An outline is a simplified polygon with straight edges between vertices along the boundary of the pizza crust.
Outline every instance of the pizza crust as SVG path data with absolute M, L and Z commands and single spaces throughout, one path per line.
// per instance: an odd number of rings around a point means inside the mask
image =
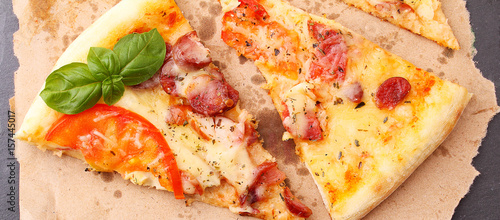
M 390 3 L 398 3 L 398 1 L 392 0 L 387 1 L 377 0 L 342 0 L 346 3 L 370 14 L 390 22 L 398 26 L 406 29 L 417 34 L 434 41 L 443 46 L 456 50 L 460 49 L 458 41 L 454 35 L 441 8 L 441 2 L 437 0 L 424 0 L 414 1 L 408 0 L 402 1 L 400 2 L 406 4 L 406 7 L 413 8 L 406 13 L 399 12 L 394 6 L 391 10 L 378 10 L 376 5 L 390 5 Z
M 391 194 L 444 140 L 452 130 L 472 95 L 464 87 L 440 79 L 433 74 L 422 70 L 399 57 L 384 50 L 378 46 L 332 20 L 309 14 L 281 0 L 263 0 L 258 2 L 269 15 L 265 20 L 276 26 L 275 22 L 294 34 L 298 34 L 298 42 L 291 42 L 304 52 L 297 61 L 297 66 L 302 67 L 297 77 L 291 78 L 272 62 L 267 62 L 261 57 L 255 60 L 255 64 L 262 73 L 267 82 L 266 87 L 282 119 L 286 113 L 284 105 L 288 92 L 301 83 L 313 83 L 320 108 L 316 114 L 319 119 L 323 133 L 323 140 L 305 140 L 299 136 L 294 139 L 297 153 L 310 172 L 322 195 L 325 205 L 333 219 L 360 219 Z M 311 54 L 314 47 L 308 29 L 311 21 L 323 24 L 341 34 L 348 48 L 347 55 L 346 79 L 340 87 L 314 79 L 307 79 Z M 404 100 L 393 109 L 381 109 L 376 106 L 374 95 L 381 84 L 390 77 L 402 77 L 408 80 L 412 88 Z M 353 82 L 359 82 L 364 93 L 361 107 L 350 101 L 342 91 L 342 87 Z M 233 31 L 244 36 L 253 36 L 254 30 L 248 33 L 230 23 L 223 31 Z M 256 38 L 241 38 L 257 45 L 272 45 L 276 43 Z M 239 53 L 252 56 L 255 54 L 235 46 Z M 265 27 L 259 32 L 266 33 Z
M 123 0 L 101 17 L 80 35 L 73 42 L 60 57 L 54 66 L 54 70 L 72 62 L 81 62 L 86 63 L 87 54 L 90 47 L 100 47 L 111 48 L 121 37 L 134 32 L 148 30 L 156 28 L 167 43 L 174 44 L 178 38 L 193 30 L 176 5 L 174 1 L 154 0 Z M 190 171 L 198 169 L 210 169 L 204 160 L 195 156 L 190 150 L 188 145 L 179 144 L 176 138 L 172 136 L 172 127 L 165 122 L 165 115 L 171 105 L 180 104 L 165 92 L 159 87 L 141 90 L 126 86 L 123 97 L 114 105 L 134 112 L 145 118 L 160 130 L 164 132 L 171 149 L 178 156 L 177 161 L 180 170 Z M 255 217 L 269 219 L 303 219 L 291 213 L 281 196 L 284 192 L 285 184 L 275 185 L 269 187 L 266 199 L 252 204 L 253 207 L 261 211 L 257 213 L 252 213 L 253 209 L 249 207 L 245 209 L 240 207 L 238 202 L 240 193 L 237 188 L 230 184 L 225 178 L 221 177 L 220 182 L 213 181 L 209 174 L 202 183 L 208 185 L 203 195 L 187 195 L 189 201 L 200 201 L 216 206 L 229 208 L 234 213 L 251 212 L 247 214 Z M 37 95 L 16 134 L 15 138 L 36 146 L 43 151 L 48 150 L 59 156 L 66 155 L 85 161 L 82 152 L 46 141 L 45 137 L 54 122 L 64 115 L 48 107 L 39 95 Z M 261 141 L 255 143 L 243 149 L 239 152 L 250 156 L 249 160 L 255 164 L 260 164 L 266 161 L 276 161 L 263 147 Z M 138 171 L 121 175 L 124 179 L 128 179 L 135 184 L 153 187 L 162 190 L 166 189 L 160 185 L 158 178 L 148 173 Z M 223 115 L 237 122 L 248 123 L 256 127 L 253 117 L 237 106 Z M 194 132 L 192 136 L 198 135 L 191 129 L 184 129 L 183 132 Z M 103 103 L 102 98 L 98 103 Z

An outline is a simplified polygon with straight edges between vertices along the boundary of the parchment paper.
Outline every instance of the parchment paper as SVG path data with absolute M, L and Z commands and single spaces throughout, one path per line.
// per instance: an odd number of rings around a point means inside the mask
M 326 16 L 361 34 L 390 51 L 413 63 L 418 67 L 435 73 L 440 77 L 465 86 L 474 95 L 454 130 L 444 143 L 386 200 L 368 215 L 366 219 L 450 219 L 460 200 L 466 193 L 478 173 L 471 164 L 487 128 L 488 122 L 498 111 L 493 83 L 482 77 L 472 60 L 475 52 L 472 46 L 474 39 L 469 22 L 469 16 L 463 0 L 442 0 L 443 10 L 461 46 L 460 50 L 452 51 L 439 46 L 433 42 L 418 36 L 342 3 L 338 0 L 290 0 L 292 4 L 312 13 Z M 228 210 L 196 202 L 187 207 L 183 200 L 175 200 L 172 193 L 135 185 L 122 179 L 119 174 L 85 172 L 86 165 L 82 161 L 65 156 L 59 158 L 50 152 L 41 152 L 36 147 L 18 142 L 16 154 L 20 163 L 20 210 L 22 219 L 241 219 L 249 218 L 233 214 Z M 230 84 L 240 91 L 241 105 L 252 113 L 260 122 L 258 129 L 264 141 L 264 147 L 277 158 L 280 167 L 290 179 L 286 181 L 294 193 L 307 205 L 314 210 L 310 219 L 329 219 L 328 215 L 315 185 L 307 170 L 294 153 L 294 145 L 291 141 L 281 142 L 281 135 L 284 130 L 266 90 L 259 88 L 265 81 L 250 61 L 240 57 L 220 40 L 220 28 L 221 8 L 216 0 L 177 0 L 178 4 L 206 46 L 211 49 L 213 58 L 224 73 Z M 14 11 L 19 19 L 19 30 L 14 37 L 15 53 L 21 65 L 15 76 L 15 102 L 17 121 L 21 122 L 30 105 L 59 56 L 72 41 L 97 18 L 119 1 L 117 0 L 13 0 Z

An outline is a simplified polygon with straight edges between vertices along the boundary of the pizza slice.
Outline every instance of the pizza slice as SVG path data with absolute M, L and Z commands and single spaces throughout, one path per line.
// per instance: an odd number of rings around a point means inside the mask
M 266 219 L 298 219 L 311 216 L 311 210 L 294 197 L 284 182 L 286 175 L 278 169 L 274 158 L 263 148 L 256 130 L 257 124 L 250 114 L 238 107 L 239 94 L 225 79 L 223 74 L 212 62 L 209 51 L 201 42 L 173 0 L 123 0 L 106 13 L 79 36 L 59 58 L 52 73 L 48 76 L 43 89 L 30 108 L 15 138 L 31 143 L 43 150 L 53 150 L 59 155 L 64 154 L 84 160 L 89 164 L 88 170 L 103 172 L 116 172 L 136 184 L 172 191 L 177 199 L 197 200 L 220 207 L 227 207 L 234 213 Z
M 293 139 L 296 145 L 296 152 L 309 170 L 319 189 L 327 209 L 333 219 L 357 219 L 365 215 L 393 192 L 440 144 L 452 130 L 471 96 L 466 89 L 456 84 L 441 79 L 382 49 L 378 46 L 332 20 L 309 14 L 281 0 L 230 0 L 221 2 L 224 10 L 221 36 L 224 42 L 244 56 L 253 60 L 267 81 L 263 88 L 269 89 L 269 93 L 286 129 L 282 139 Z
M 383 19 L 417 34 L 434 41 L 441 45 L 451 49 L 459 50 L 459 46 L 458 42 L 453 33 L 441 8 L 441 1 L 437 0 L 343 0 L 345 3 L 358 8 L 379 18 Z

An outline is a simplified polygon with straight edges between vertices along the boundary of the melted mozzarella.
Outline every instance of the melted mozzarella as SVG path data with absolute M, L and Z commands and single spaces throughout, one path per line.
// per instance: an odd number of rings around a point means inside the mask
M 203 89 L 207 87 L 203 85 L 200 85 L 200 83 L 206 83 L 206 81 L 197 80 L 195 80 L 201 76 L 203 76 L 210 75 L 206 71 L 202 69 L 188 72 L 181 70 L 175 63 L 174 65 L 173 63 L 171 72 L 175 72 L 176 77 L 175 84 L 176 88 L 176 93 L 181 97 L 187 97 L 189 92 L 194 90 L 197 89 Z
M 294 136 L 299 137 L 306 132 L 305 131 L 308 127 L 308 120 L 306 117 L 307 114 L 315 114 L 316 110 L 316 96 L 310 91 L 315 88 L 312 83 L 303 82 L 293 87 L 285 93 L 284 98 L 286 107 L 289 113 L 289 117 L 284 118 L 283 123 L 285 127 L 288 127 L 288 131 Z M 289 138 L 288 133 L 282 138 L 285 139 Z
M 237 7 L 240 4 L 238 0 L 220 0 L 220 4 L 222 5 L 222 11 L 225 12 L 230 11 Z
M 405 3 L 411 6 L 419 17 L 425 20 L 433 20 L 434 16 L 434 12 L 437 8 L 437 4 L 433 4 L 433 0 L 423 0 L 415 1 L 405 0 Z
M 211 139 L 205 146 L 204 156 L 209 165 L 220 173 L 221 176 L 225 177 L 228 182 L 236 188 L 239 193 L 243 193 L 252 182 L 254 178 L 253 172 L 256 167 L 253 163 L 246 149 L 247 143 L 240 138 L 245 134 L 244 121 L 237 123 L 225 117 L 215 117 L 215 119 L 207 117 L 201 117 L 193 114 L 192 119 L 196 121 L 196 126 L 199 126 L 200 130 L 206 134 Z
M 165 118 L 168 114 L 169 110 L 169 96 L 160 89 L 149 90 L 145 91 L 137 90 L 132 90 L 127 88 L 123 97 L 116 105 L 129 109 L 141 115 L 162 131 L 172 151 L 176 157 L 176 161 L 180 170 L 186 171 L 195 177 L 203 188 L 220 185 L 221 178 L 224 178 L 241 193 L 245 191 L 248 186 L 253 180 L 253 171 L 256 167 L 253 163 L 246 149 L 247 145 L 241 138 L 244 134 L 246 117 L 240 117 L 237 122 L 222 116 L 216 117 L 205 117 L 194 113 L 190 115 L 197 127 L 211 139 L 209 140 L 203 139 L 191 125 L 170 125 L 165 122 Z M 195 75 L 204 74 L 203 71 L 197 71 L 187 75 Z M 241 114 L 246 116 L 246 111 Z M 184 80 L 190 80 L 189 77 Z

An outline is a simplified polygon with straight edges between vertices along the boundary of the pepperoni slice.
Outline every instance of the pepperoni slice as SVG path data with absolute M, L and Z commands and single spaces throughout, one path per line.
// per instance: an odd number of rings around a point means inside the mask
M 173 70 L 175 66 L 175 62 L 171 59 L 167 59 L 164 63 L 161 69 L 160 70 L 159 79 L 163 89 L 167 94 L 175 96 L 179 96 L 176 85 L 176 80 L 179 80 L 178 75 L 178 73 Z
M 285 202 L 287 206 L 291 213 L 295 215 L 300 217 L 307 218 L 312 214 L 312 210 L 306 206 L 302 203 L 293 195 L 288 187 L 285 187 L 284 194 Z
M 254 170 L 254 174 L 255 178 L 252 184 L 248 187 L 248 192 L 240 196 L 239 200 L 241 205 L 243 206 L 248 203 L 251 204 L 263 200 L 265 197 L 264 193 L 267 187 L 280 184 L 282 182 L 286 179 L 286 175 L 281 171 L 277 167 L 277 163 L 275 162 L 266 161 L 261 164 Z
M 188 90 L 187 95 L 190 104 L 194 111 L 201 114 L 206 115 L 212 116 L 223 112 L 230 109 L 235 106 L 239 98 L 239 94 L 238 91 L 231 87 L 226 81 L 217 79 L 216 76 L 210 75 L 203 75 L 196 78 L 191 84 L 192 89 Z
M 190 32 L 180 38 L 174 46 L 167 45 L 167 51 L 163 66 L 159 72 L 159 82 L 167 94 L 188 99 L 190 105 L 195 112 L 208 116 L 216 115 L 233 108 L 239 100 L 239 93 L 225 80 L 223 75 L 217 67 L 210 65 L 211 61 L 207 50 L 199 41 L 195 32 Z M 202 68 L 206 73 L 200 74 L 196 72 Z M 190 81 L 184 79 L 189 76 L 193 76 Z
M 392 77 L 383 82 L 379 87 L 376 93 L 375 102 L 376 106 L 380 109 L 386 109 L 391 110 L 395 108 L 406 96 L 409 92 L 411 88 L 410 83 L 405 78 L 401 77 Z
M 347 47 L 344 39 L 342 35 L 334 30 L 330 29 L 326 26 L 322 24 L 313 22 L 309 22 L 309 30 L 314 38 L 320 43 L 313 45 L 316 48 L 314 54 L 316 58 L 311 64 L 310 71 L 308 77 L 312 79 L 320 78 L 322 81 L 329 82 L 333 81 L 342 82 L 345 78 L 346 73 L 345 73 L 347 61 Z
M 200 41 L 195 31 L 193 31 L 180 37 L 174 45 L 172 51 L 172 55 L 175 62 L 182 70 L 187 71 L 193 71 L 198 70 L 209 65 L 212 61 L 210 56 L 209 51 Z

